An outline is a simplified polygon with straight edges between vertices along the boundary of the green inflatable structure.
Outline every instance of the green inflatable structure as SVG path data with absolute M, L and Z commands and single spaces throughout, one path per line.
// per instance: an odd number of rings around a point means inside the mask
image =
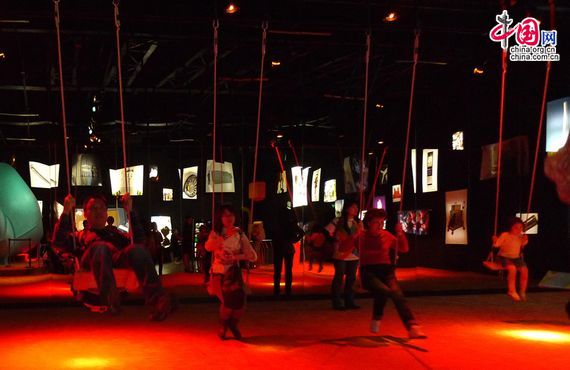
M 0 259 L 6 259 L 9 250 L 10 257 L 28 250 L 28 242 L 12 242 L 9 249 L 9 239 L 31 239 L 32 247 L 38 244 L 43 234 L 42 216 L 35 196 L 30 188 L 14 168 L 5 163 L 0 163 Z

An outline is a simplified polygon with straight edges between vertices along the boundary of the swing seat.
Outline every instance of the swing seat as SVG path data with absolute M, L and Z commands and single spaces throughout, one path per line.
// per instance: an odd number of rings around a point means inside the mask
M 98 291 L 96 282 L 92 272 L 90 271 L 79 270 L 73 275 L 72 290 L 75 294 L 77 292 L 88 291 L 94 293 Z M 129 269 L 113 269 L 114 274 L 117 287 L 117 289 L 132 292 L 137 291 L 139 287 L 138 281 L 133 271 Z
M 482 263 L 484 267 L 491 271 L 502 271 L 507 269 L 504 267 L 503 267 L 502 263 L 496 261 L 486 260 L 482 262 Z

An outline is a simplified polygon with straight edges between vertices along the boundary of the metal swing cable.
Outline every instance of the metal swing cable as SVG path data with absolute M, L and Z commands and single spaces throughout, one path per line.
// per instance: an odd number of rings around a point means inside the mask
M 416 73 L 419 54 L 419 43 L 420 33 L 419 29 L 415 29 L 415 34 L 413 50 L 413 62 L 412 71 L 411 88 L 409 106 L 407 127 L 404 154 L 404 160 L 402 173 L 400 206 L 399 209 L 401 213 L 403 211 L 405 191 L 405 187 L 407 168 L 409 145 L 411 128 L 415 87 Z M 397 263 L 398 255 L 397 243 L 394 254 L 394 265 Z
M 114 12 L 114 19 L 116 34 L 117 61 L 117 65 L 119 92 L 119 103 L 121 123 L 122 152 L 123 160 L 123 165 L 125 185 L 125 192 L 129 194 L 129 189 L 127 167 L 126 144 L 125 130 L 124 107 L 122 76 L 121 51 L 120 42 L 120 32 L 119 9 L 119 0 L 113 0 Z M 126 212 L 129 225 L 129 232 L 132 245 L 134 243 L 133 226 L 131 222 L 131 217 L 130 212 Z
M 252 183 L 254 187 L 257 179 L 257 170 L 258 158 L 260 129 L 261 121 L 262 96 L 263 92 L 263 88 L 264 66 L 266 51 L 267 34 L 268 22 L 264 21 L 262 24 L 262 34 L 261 57 L 259 84 L 258 104 L 257 115 L 257 119 L 256 136 L 254 156 L 253 174 L 253 178 Z M 254 211 L 254 206 L 255 202 L 252 196 L 250 204 L 250 213 L 248 229 L 248 233 L 251 239 L 251 232 L 253 223 Z

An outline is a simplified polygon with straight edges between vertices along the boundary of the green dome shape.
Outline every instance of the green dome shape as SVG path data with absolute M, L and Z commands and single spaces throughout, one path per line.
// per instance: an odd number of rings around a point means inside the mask
M 35 196 L 30 188 L 14 168 L 5 163 L 0 163 L 0 258 L 6 256 L 8 248 L 9 239 L 22 238 L 30 238 L 32 242 L 32 246 L 38 244 L 43 234 L 42 216 Z M 27 242 L 13 242 L 10 249 L 10 255 L 13 256 L 27 250 Z

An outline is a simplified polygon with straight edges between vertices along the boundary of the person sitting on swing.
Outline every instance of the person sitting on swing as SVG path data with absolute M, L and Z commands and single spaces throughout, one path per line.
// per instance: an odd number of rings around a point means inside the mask
M 499 237 L 493 235 L 493 247 L 498 249 L 497 262 L 501 263 L 503 267 L 507 270 L 508 294 L 514 301 L 526 300 L 526 292 L 528 280 L 528 269 L 522 255 L 523 248 L 528 244 L 528 236 L 523 233 L 523 220 L 517 217 L 513 217 L 509 222 L 509 231 L 501 233 Z M 516 280 L 517 270 L 520 274 L 519 287 L 519 293 L 517 293 L 516 286 Z
M 150 319 L 154 321 L 162 321 L 176 309 L 177 301 L 175 297 L 164 290 L 154 267 L 151 256 L 144 247 L 145 234 L 136 217 L 136 213 L 132 211 L 132 199 L 128 193 L 123 196 L 122 201 L 125 212 L 130 214 L 131 229 L 133 234 L 133 244 L 129 235 L 117 230 L 111 230 L 105 227 L 107 216 L 107 201 L 103 196 L 94 194 L 87 197 L 83 205 L 84 213 L 90 227 L 81 240 L 75 240 L 80 244 L 84 251 L 80 261 L 81 268 L 92 271 L 102 300 L 112 315 L 120 312 L 120 299 L 113 272 L 113 267 L 129 267 L 134 271 L 144 294 L 146 303 L 150 308 Z M 64 199 L 64 209 L 54 229 L 52 244 L 64 249 L 73 249 L 73 236 L 70 215 L 75 207 L 75 198 L 70 194 Z

